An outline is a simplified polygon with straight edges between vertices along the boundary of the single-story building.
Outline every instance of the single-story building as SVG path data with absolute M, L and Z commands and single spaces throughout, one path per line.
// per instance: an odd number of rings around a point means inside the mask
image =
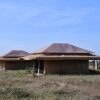
M 3 56 L 1 57 L 0 58 L 0 67 L 1 69 L 12 70 L 16 70 L 25 69 L 27 67 L 32 67 L 33 65 L 33 61 L 28 60 L 30 61 L 22 60 L 20 60 L 20 57 L 28 56 L 31 54 L 23 50 L 13 50 L 11 51 Z
M 55 73 L 62 74 L 82 74 L 87 73 L 89 72 L 88 68 L 89 60 L 96 60 L 100 59 L 100 57 L 96 56 L 93 52 L 80 48 L 73 45 L 68 44 L 64 43 L 54 43 L 50 45 L 35 52 L 28 56 L 20 58 L 27 61 L 33 60 L 35 63 L 35 72 L 38 73 L 44 74 L 46 73 L 50 73 L 57 74 Z

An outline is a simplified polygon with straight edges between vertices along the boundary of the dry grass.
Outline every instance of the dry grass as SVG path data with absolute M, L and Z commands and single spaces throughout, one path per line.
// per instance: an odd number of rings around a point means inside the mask
M 12 71 L 4 72 L 6 71 L 1 71 L 0 74 L 0 100 L 100 100 L 100 75 L 65 75 L 48 75 L 37 77 L 33 77 L 33 76 L 28 74 L 24 71 Z

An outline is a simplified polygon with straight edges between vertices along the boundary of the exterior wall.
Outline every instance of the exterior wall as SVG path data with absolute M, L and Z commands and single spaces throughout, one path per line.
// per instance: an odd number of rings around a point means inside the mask
M 80 60 L 68 60 L 64 61 L 44 61 L 44 66 L 46 73 L 52 73 L 57 74 L 55 73 L 62 74 L 75 74 L 88 73 L 88 61 Z
M 6 68 L 5 67 L 5 62 L 4 61 L 0 61 L 0 69 Z
M 62 69 L 63 63 L 62 61 L 44 61 L 44 68 L 46 73 L 62 73 L 63 71 L 63 67 Z
M 33 67 L 33 61 L 0 61 L 0 66 L 1 68 L 5 68 L 7 70 L 18 70 L 25 69 L 29 67 Z

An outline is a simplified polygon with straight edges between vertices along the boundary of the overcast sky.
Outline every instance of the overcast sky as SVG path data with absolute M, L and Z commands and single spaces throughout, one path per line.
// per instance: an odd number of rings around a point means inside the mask
M 100 0 L 0 0 L 0 55 L 2 55 L 13 49 L 22 49 L 31 52 L 40 48 L 48 45 L 54 42 L 54 43 L 58 42 L 65 43 L 69 43 L 91 51 L 95 52 L 100 55 Z

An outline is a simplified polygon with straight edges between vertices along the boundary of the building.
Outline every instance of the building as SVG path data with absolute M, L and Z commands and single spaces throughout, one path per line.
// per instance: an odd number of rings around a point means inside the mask
M 24 57 L 21 58 L 21 59 L 29 61 L 27 60 L 33 60 L 35 63 L 35 72 L 38 73 L 45 74 L 45 73 L 62 74 L 81 74 L 88 73 L 89 69 L 88 71 L 88 64 L 89 60 L 95 60 L 100 59 L 100 57 L 96 56 L 95 56 L 94 52 L 89 51 L 75 46 L 73 45 L 68 44 L 64 43 L 54 43 L 50 45 L 35 52 L 28 56 Z
M 24 61 L 20 60 L 20 57 L 28 56 L 31 54 L 27 52 L 22 50 L 13 50 L 11 51 L 0 58 L 0 67 L 1 69 L 12 70 L 16 70 L 25 69 L 27 67 L 32 67 L 33 66 L 33 62 L 31 61 L 26 61 L 22 60 Z

